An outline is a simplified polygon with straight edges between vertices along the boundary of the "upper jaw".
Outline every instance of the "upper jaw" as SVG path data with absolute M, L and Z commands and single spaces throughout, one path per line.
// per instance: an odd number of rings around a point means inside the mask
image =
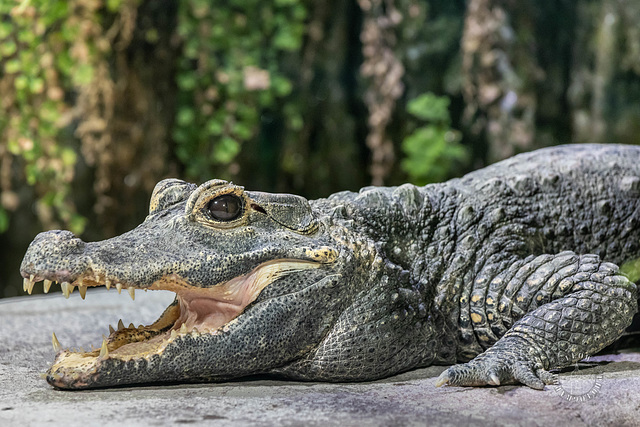
M 153 228 L 140 227 L 117 237 L 96 243 L 86 243 L 67 231 L 52 231 L 40 233 L 29 246 L 21 265 L 21 273 L 25 279 L 25 291 L 30 291 L 34 283 L 45 279 L 45 289 L 50 282 L 59 282 L 73 288 L 77 287 L 82 291 L 89 287 L 100 286 L 136 289 L 163 289 L 157 283 L 174 282 L 173 278 L 179 277 L 186 287 L 213 287 L 247 273 L 262 263 L 275 259 L 293 259 L 328 264 L 334 263 L 339 254 L 335 248 L 318 244 L 297 246 L 294 241 L 277 244 L 268 241 L 252 248 L 243 248 L 240 254 L 226 253 L 221 254 L 201 243 L 189 242 L 180 237 L 180 233 L 170 242 L 154 238 Z M 223 241 L 219 250 L 226 249 Z

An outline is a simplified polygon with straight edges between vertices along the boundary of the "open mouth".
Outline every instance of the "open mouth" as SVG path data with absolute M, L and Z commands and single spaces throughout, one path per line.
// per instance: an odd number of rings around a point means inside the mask
M 103 286 L 108 289 L 115 287 L 119 293 L 125 289 L 134 300 L 136 289 L 167 290 L 176 293 L 176 299 L 153 324 L 135 327 L 132 323 L 127 328 L 121 320 L 115 328 L 109 324 L 110 335 L 103 338 L 101 348 L 88 351 L 63 350 L 54 333 L 52 339 L 54 349 L 57 353 L 56 359 L 48 374 L 48 380 L 55 384 L 58 380 L 66 384 L 70 379 L 77 380 L 95 371 L 100 363 L 109 359 L 117 359 L 125 362 L 134 359 L 149 359 L 164 352 L 167 347 L 187 336 L 216 335 L 228 328 L 258 296 L 263 289 L 282 277 L 297 272 L 320 267 L 323 263 L 314 261 L 282 259 L 262 263 L 246 274 L 210 287 L 196 287 L 174 274 L 165 276 L 146 287 L 120 281 L 116 278 L 89 270 L 75 277 L 66 277 L 64 272 L 38 273 L 24 279 L 24 289 L 30 295 L 36 282 L 43 281 L 44 291 L 48 292 L 55 282 L 59 281 L 62 292 L 67 298 L 77 287 L 83 300 L 88 288 Z

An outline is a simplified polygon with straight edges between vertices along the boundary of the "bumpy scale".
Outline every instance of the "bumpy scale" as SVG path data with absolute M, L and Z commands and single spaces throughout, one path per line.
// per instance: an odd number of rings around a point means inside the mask
M 575 145 L 551 148 L 521 155 L 448 182 L 419 188 L 408 184 L 393 188 L 364 188 L 358 193 L 344 192 L 311 202 L 297 196 L 254 192 L 218 179 L 198 186 L 174 179 L 159 182 L 152 196 L 149 215 L 138 228 L 112 239 L 87 244 L 67 231 L 48 231 L 35 237 L 21 265 L 25 291 L 31 293 L 34 283 L 43 279 L 46 292 L 57 281 L 66 297 L 78 286 L 84 299 L 87 287 L 127 288 L 133 299 L 135 289 L 175 291 L 176 299 L 153 325 L 112 328 L 100 347 L 89 352 L 64 350 L 53 335 L 56 358 L 46 377 L 54 387 L 72 389 L 156 382 L 217 381 L 261 373 L 318 381 L 366 381 L 433 364 L 452 364 L 437 381 L 437 385 L 494 385 L 519 382 L 540 389 L 553 380 L 549 369 L 567 366 L 605 347 L 620 335 L 637 311 L 637 287 L 619 272 L 618 265 L 640 258 L 640 147 L 609 145 Z

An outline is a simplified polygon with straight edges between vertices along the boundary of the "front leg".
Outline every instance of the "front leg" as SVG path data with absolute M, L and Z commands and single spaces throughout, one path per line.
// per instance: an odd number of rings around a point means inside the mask
M 555 378 L 547 370 L 567 366 L 597 352 L 615 340 L 630 323 L 637 310 L 637 293 L 635 285 L 619 273 L 617 265 L 602 262 L 594 255 L 577 255 L 566 252 L 555 256 L 544 255 L 529 261 L 535 266 L 534 270 L 523 283 L 515 284 L 513 280 L 503 289 L 501 307 L 506 306 L 504 295 L 510 295 L 515 313 L 522 309 L 523 295 L 533 296 L 530 306 L 533 310 L 526 313 L 491 347 L 467 363 L 450 367 L 438 378 L 436 385 L 474 386 L 522 383 L 536 389 L 543 389 L 545 384 L 551 384 Z M 535 308 L 535 301 L 544 302 L 549 296 L 560 297 Z M 536 273 L 543 271 L 545 280 L 529 280 Z M 493 316 L 496 312 L 491 304 L 489 308 Z M 527 271 L 527 262 L 520 269 Z M 487 294 L 493 292 L 489 287 Z M 533 283 L 537 289 L 530 287 Z

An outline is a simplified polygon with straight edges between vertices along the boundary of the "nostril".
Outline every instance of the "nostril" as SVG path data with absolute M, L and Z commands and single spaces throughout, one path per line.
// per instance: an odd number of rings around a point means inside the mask
M 72 232 L 65 230 L 52 230 L 44 232 L 38 234 L 30 245 L 30 249 L 41 252 L 44 251 L 52 253 L 61 253 L 65 252 L 74 253 L 84 250 L 86 243 L 77 237 Z

